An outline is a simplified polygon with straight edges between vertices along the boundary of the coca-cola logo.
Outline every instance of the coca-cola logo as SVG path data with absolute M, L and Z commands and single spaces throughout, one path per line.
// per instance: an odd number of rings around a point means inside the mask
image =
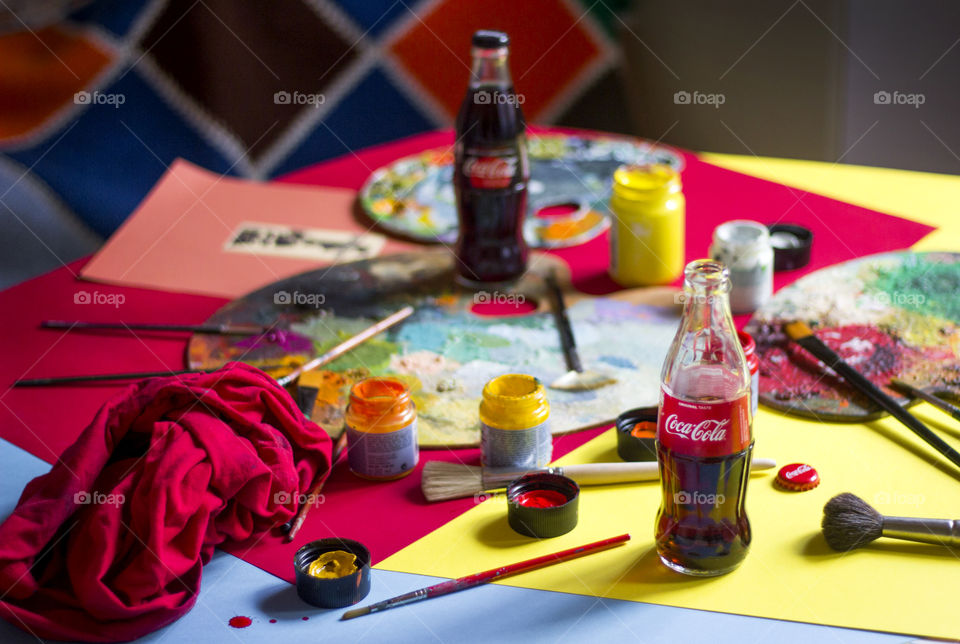
M 475 157 L 464 160 L 463 172 L 470 180 L 471 185 L 475 187 L 492 188 L 503 188 L 509 186 L 516 173 L 518 161 L 518 157 Z
M 809 465 L 804 464 L 794 470 L 785 472 L 784 475 L 789 481 L 796 477 L 806 473 L 814 469 Z
M 695 441 L 702 442 L 720 442 L 725 440 L 727 436 L 727 428 L 730 424 L 730 419 L 705 419 L 697 423 L 682 422 L 676 414 L 671 414 L 665 421 L 664 428 L 668 433 Z

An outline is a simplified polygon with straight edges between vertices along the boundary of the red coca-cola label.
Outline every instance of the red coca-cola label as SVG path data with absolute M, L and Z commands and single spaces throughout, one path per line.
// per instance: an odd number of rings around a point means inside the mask
M 658 418 L 657 439 L 664 447 L 681 454 L 703 457 L 725 456 L 745 450 L 751 443 L 749 394 L 731 401 L 709 402 L 694 402 L 677 399 L 664 391 Z
M 462 172 L 469 180 L 471 187 L 489 189 L 502 189 L 510 186 L 516 174 L 519 161 L 517 156 L 482 156 L 478 157 L 469 157 L 464 160 Z

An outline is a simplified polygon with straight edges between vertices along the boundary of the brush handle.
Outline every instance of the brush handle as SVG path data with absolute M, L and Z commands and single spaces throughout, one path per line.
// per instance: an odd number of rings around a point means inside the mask
M 960 467 L 960 454 L 935 434 L 927 427 L 869 380 L 848 364 L 838 355 L 812 334 L 794 340 L 842 376 L 847 382 L 893 416 L 958 467 Z
M 960 408 L 959 408 L 940 398 L 923 390 L 913 386 L 899 379 L 892 379 L 891 384 L 914 397 L 919 398 L 927 402 L 950 415 L 956 420 L 960 420 Z
M 388 329 L 409 317 L 415 312 L 412 306 L 406 306 L 337 345 L 322 355 L 317 357 L 283 377 L 276 379 L 281 386 L 286 386 L 297 379 L 302 373 L 307 372 L 329 363 L 363 343 L 370 338 Z
M 659 470 L 657 461 L 642 462 L 604 463 L 580 464 L 552 467 L 539 470 L 533 470 L 566 476 L 572 479 L 579 485 L 598 485 L 659 480 Z M 485 472 L 483 476 L 483 485 L 486 490 L 506 487 L 510 482 L 529 472 L 521 471 L 512 472 Z M 773 459 L 754 458 L 751 462 L 751 470 L 756 471 L 771 469 L 777 465 Z
M 551 295 L 552 311 L 556 322 L 567 367 L 570 370 L 582 373 L 583 369 L 576 345 L 571 324 L 568 317 L 562 291 L 554 275 L 550 274 L 545 279 Z
M 932 519 L 897 517 L 884 516 L 882 520 L 882 533 L 884 537 L 950 546 L 960 546 L 960 520 Z
M 226 335 L 259 335 L 268 333 L 271 329 L 267 327 L 256 325 L 233 324 L 223 325 L 206 325 L 150 323 L 123 323 L 46 320 L 41 322 L 41 328 L 68 329 L 114 330 L 141 330 L 187 332 Z
M 658 464 L 655 460 L 650 462 L 636 462 L 589 464 L 580 464 L 551 468 L 556 473 L 569 477 L 580 485 L 598 485 L 659 479 L 659 473 Z
M 494 581 L 498 579 L 551 565 L 618 546 L 631 539 L 628 533 L 584 545 L 501 567 L 446 581 L 414 591 L 358 609 L 347 611 L 340 619 L 345 620 L 427 599 L 437 597 L 464 590 Z

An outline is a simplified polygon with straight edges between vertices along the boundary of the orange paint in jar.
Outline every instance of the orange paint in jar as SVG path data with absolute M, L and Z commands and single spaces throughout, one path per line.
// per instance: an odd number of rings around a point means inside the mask
M 359 477 L 374 480 L 390 480 L 400 478 L 408 474 L 415 468 L 419 456 L 416 409 L 407 386 L 401 381 L 390 378 L 367 378 L 353 385 L 345 416 L 348 445 L 348 460 L 351 471 Z

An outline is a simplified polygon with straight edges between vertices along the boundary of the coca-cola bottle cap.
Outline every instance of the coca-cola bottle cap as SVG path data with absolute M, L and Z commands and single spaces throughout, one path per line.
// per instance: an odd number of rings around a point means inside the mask
M 477 30 L 472 37 L 472 46 L 484 49 L 494 49 L 509 46 L 509 38 L 507 34 L 503 32 L 490 30 Z
M 804 491 L 812 489 L 818 486 L 820 482 L 820 478 L 818 473 L 812 466 L 802 463 L 794 463 L 786 465 L 779 470 L 776 479 L 776 483 L 781 487 L 787 490 L 794 491 Z

